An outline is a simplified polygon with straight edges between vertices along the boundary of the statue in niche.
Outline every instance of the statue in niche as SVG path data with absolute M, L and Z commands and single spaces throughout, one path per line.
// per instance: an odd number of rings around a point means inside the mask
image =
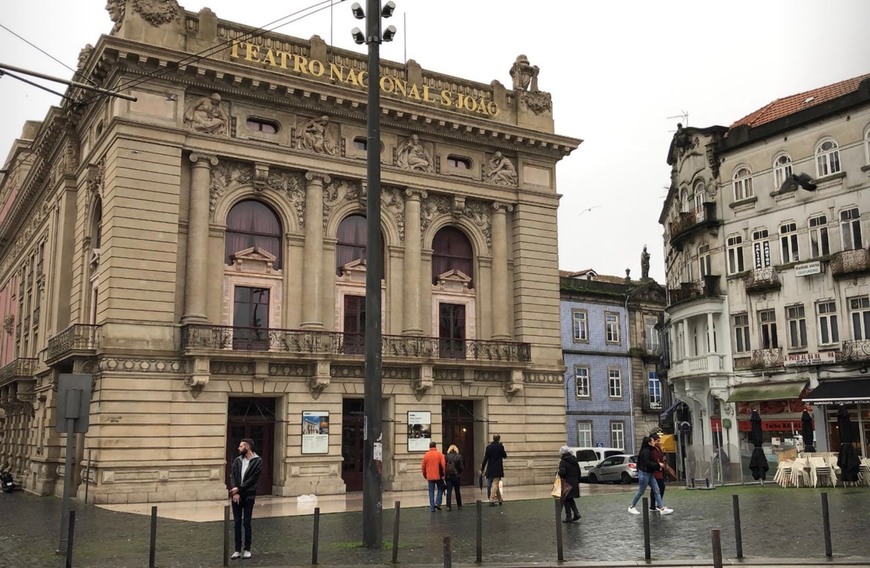
M 411 137 L 402 142 L 397 149 L 397 164 L 400 168 L 414 171 L 429 172 L 434 172 L 434 161 L 427 151 L 420 142 L 417 134 L 412 134 Z
M 648 279 L 649 277 L 650 259 L 650 255 L 647 251 L 647 247 L 648 246 L 644 245 L 641 256 L 642 279 Z
M 110 19 L 115 23 L 110 33 L 115 33 L 120 29 L 125 13 L 125 0 L 107 0 L 107 4 L 105 8 L 109 13 Z
M 510 70 L 510 75 L 512 79 L 514 90 L 537 92 L 538 88 L 537 79 L 539 72 L 538 66 L 531 66 L 526 55 L 521 54 L 516 59 Z
M 221 97 L 218 93 L 214 93 L 208 97 L 200 97 L 186 112 L 184 118 L 185 124 L 197 131 L 212 134 L 226 134 L 229 120 L 227 115 L 221 106 Z
M 498 150 L 489 161 L 486 168 L 486 179 L 490 182 L 499 185 L 516 186 L 518 181 L 518 176 L 515 167 L 510 160 Z
M 300 129 L 299 142 L 299 147 L 319 153 L 331 155 L 335 155 L 336 151 L 336 142 L 330 135 L 328 130 L 329 118 L 326 114 L 322 116 L 310 119 L 305 122 Z

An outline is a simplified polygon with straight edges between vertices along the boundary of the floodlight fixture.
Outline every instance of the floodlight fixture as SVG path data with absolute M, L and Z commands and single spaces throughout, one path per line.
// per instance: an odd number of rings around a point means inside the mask
M 384 42 L 388 42 L 392 41 L 396 34 L 397 30 L 395 26 L 390 25 L 384 30 L 383 34 L 383 38 L 382 38 Z
M 382 8 L 381 14 L 383 18 L 388 18 L 392 16 L 396 8 L 396 4 L 392 1 L 388 1 Z
M 352 12 L 354 17 L 361 20 L 366 17 L 364 11 L 359 3 L 354 3 L 351 7 Z
M 365 37 L 361 30 L 357 27 L 354 27 L 351 33 L 355 43 L 360 45 L 365 43 Z

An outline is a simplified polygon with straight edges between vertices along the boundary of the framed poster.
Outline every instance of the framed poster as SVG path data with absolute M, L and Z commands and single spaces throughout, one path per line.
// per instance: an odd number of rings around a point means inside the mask
M 431 412 L 427 411 L 408 411 L 408 451 L 428 451 L 431 438 Z
M 302 454 L 328 454 L 329 417 L 329 411 L 303 411 L 302 416 L 302 446 L 301 450 Z

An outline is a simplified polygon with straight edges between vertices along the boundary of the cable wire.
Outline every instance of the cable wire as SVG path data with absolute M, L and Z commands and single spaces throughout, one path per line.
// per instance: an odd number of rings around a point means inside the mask
M 66 95 L 50 89 L 44 86 L 26 79 L 22 77 L 16 75 L 5 70 L 0 70 L 0 77 L 7 76 L 43 90 L 47 92 L 65 99 L 72 100 L 72 98 Z
M 81 72 L 71 67 L 59 59 L 55 57 L 30 41 L 15 32 L 1 23 L 0 22 L 0 27 L 46 56 L 63 66 L 74 73 L 74 77 L 77 75 L 82 76 Z M 94 83 L 88 79 L 84 78 L 89 82 Z

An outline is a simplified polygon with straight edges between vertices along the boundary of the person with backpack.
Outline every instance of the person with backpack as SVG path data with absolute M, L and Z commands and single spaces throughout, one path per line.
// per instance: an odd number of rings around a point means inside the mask
M 448 449 L 445 457 L 446 465 L 445 469 L 446 495 L 446 505 L 448 511 L 452 510 L 451 494 L 455 490 L 457 508 L 462 510 L 462 501 L 460 489 L 460 475 L 464 468 L 464 462 L 458 448 L 455 444 L 451 444 Z

